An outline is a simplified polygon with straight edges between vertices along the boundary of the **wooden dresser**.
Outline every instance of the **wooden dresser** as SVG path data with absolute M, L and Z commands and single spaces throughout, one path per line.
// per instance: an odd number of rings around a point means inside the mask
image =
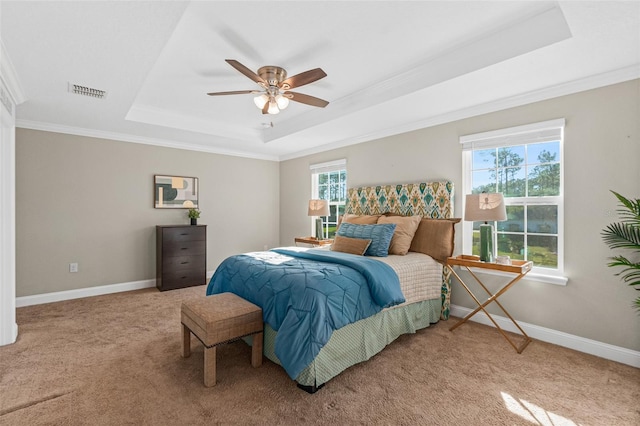
M 206 284 L 206 225 L 158 225 L 156 229 L 156 287 L 162 291 Z

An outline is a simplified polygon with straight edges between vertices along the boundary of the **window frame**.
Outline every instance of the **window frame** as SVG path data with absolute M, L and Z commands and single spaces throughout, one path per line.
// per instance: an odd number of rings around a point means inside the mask
M 345 175 L 344 184 L 345 188 L 344 199 L 341 201 L 333 201 L 329 200 L 329 207 L 335 206 L 335 221 L 329 221 L 329 216 L 321 216 L 323 224 L 323 238 L 329 238 L 329 227 L 333 225 L 337 226 L 339 215 L 339 206 L 343 206 L 343 211 L 346 206 L 347 194 L 347 181 L 348 177 L 347 170 L 347 163 L 346 158 L 332 161 L 310 165 L 311 177 L 311 199 L 319 199 L 319 176 L 322 174 L 328 174 L 332 172 L 339 172 L 344 171 Z M 310 228 L 312 235 L 315 230 L 315 218 L 310 218 Z
M 557 205 L 557 245 L 558 263 L 557 268 L 534 266 L 527 279 L 561 285 L 566 285 L 567 279 L 564 275 L 565 271 L 564 262 L 564 136 L 565 119 L 557 119 L 548 121 L 501 129 L 493 131 L 461 136 L 460 141 L 462 148 L 462 202 L 464 211 L 465 195 L 471 193 L 473 176 L 473 151 L 556 141 L 559 141 L 559 155 L 560 173 L 559 196 L 508 197 L 504 198 L 506 206 L 524 206 L 526 215 L 527 206 L 536 205 Z M 463 253 L 472 253 L 473 222 L 463 221 L 462 226 L 462 247 Z M 528 231 L 525 226 L 523 233 L 526 242 L 527 235 L 537 235 L 537 233 Z M 494 247 L 497 247 L 497 225 L 494 234 Z M 527 171 L 524 176 L 529 176 Z

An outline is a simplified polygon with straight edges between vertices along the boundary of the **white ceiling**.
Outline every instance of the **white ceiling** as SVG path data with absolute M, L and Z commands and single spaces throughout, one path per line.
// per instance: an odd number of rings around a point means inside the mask
M 0 36 L 26 99 L 17 109 L 17 126 L 273 160 L 281 160 L 601 86 L 640 77 L 640 1 L 613 2 L 473 1 L 359 1 L 355 2 L 319 1 L 278 2 L 212 1 L 177 2 L 163 1 L 52 1 L 42 2 L 0 1 Z M 290 76 L 320 66 L 329 76 L 296 90 L 331 102 L 323 109 L 293 102 L 278 115 L 263 115 L 254 105 L 251 95 L 209 97 L 206 92 L 258 89 L 257 85 L 227 64 L 224 59 L 235 59 L 255 71 L 264 64 L 284 67 Z M 108 91 L 107 98 L 100 100 L 68 93 L 68 82 Z

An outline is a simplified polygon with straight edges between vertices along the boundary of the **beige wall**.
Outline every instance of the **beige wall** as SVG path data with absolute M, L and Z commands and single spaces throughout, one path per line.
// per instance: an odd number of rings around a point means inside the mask
M 567 120 L 565 143 L 565 263 L 568 286 L 559 286 L 524 280 L 502 298 L 517 320 L 634 350 L 640 350 L 640 322 L 631 304 L 638 292 L 621 283 L 606 264 L 611 253 L 602 242 L 599 231 L 614 220 L 615 200 L 609 192 L 610 188 L 630 197 L 640 197 L 640 119 L 640 80 L 628 82 L 321 153 L 279 163 L 23 129 L 16 131 L 17 297 L 155 278 L 155 224 L 188 223 L 185 211 L 153 209 L 153 174 L 195 175 L 200 179 L 202 216 L 200 223 L 208 224 L 208 270 L 212 272 L 227 255 L 292 243 L 295 236 L 311 234 L 311 226 L 305 210 L 311 191 L 309 164 L 347 158 L 349 186 L 442 179 L 452 179 L 459 190 L 462 173 L 458 136 L 563 117 Z M 472 308 L 472 303 L 459 286 L 454 283 L 453 304 Z M 68 272 L 69 262 L 79 262 L 79 273 Z M 459 195 L 456 200 L 457 217 L 461 215 Z
M 609 192 L 610 188 L 629 197 L 640 197 L 640 119 L 640 80 L 628 82 L 446 124 L 283 162 L 280 166 L 280 239 L 283 244 L 292 242 L 295 235 L 308 235 L 309 221 L 305 214 L 305 205 L 310 196 L 310 164 L 343 158 L 347 158 L 348 186 L 412 182 L 445 178 L 453 180 L 457 188 L 461 188 L 462 174 L 459 136 L 558 118 L 565 118 L 565 268 L 569 281 L 566 287 L 524 280 L 501 298 L 511 314 L 518 320 L 548 328 L 634 350 L 640 350 L 640 321 L 631 303 L 639 294 L 614 276 L 615 270 L 607 267 L 607 257 L 613 255 L 601 240 L 600 231 L 615 219 L 616 200 Z M 473 303 L 456 282 L 452 293 L 453 303 L 462 306 L 473 307 Z M 455 202 L 456 216 L 462 216 L 459 195 Z M 493 288 L 499 284 L 496 278 L 490 278 Z M 461 245 L 458 234 L 457 251 Z
M 277 162 L 257 160 L 32 130 L 16 129 L 17 297 L 155 278 L 155 224 L 187 224 L 186 210 L 153 209 L 153 174 L 163 174 L 198 177 L 200 186 L 200 207 L 202 214 L 199 223 L 208 225 L 207 268 L 211 272 L 228 255 L 279 245 L 279 167 Z M 79 262 L 79 273 L 69 273 L 69 262 Z

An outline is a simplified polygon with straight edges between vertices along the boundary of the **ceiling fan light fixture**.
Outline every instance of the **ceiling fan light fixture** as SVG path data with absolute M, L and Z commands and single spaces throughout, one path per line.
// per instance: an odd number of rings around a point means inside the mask
M 277 114 L 288 107 L 290 101 L 323 108 L 330 103 L 319 98 L 301 93 L 287 92 L 291 89 L 309 84 L 328 76 L 322 69 L 316 68 L 300 73 L 288 78 L 286 70 L 277 66 L 263 66 L 256 73 L 236 60 L 226 59 L 227 63 L 260 86 L 262 90 L 242 90 L 206 93 L 210 96 L 249 94 L 258 94 L 254 98 L 255 105 L 265 114 Z
M 269 100 L 269 97 L 265 94 L 264 93 L 254 97 L 254 102 L 257 107 L 262 110 L 266 104 Z
M 271 98 L 267 112 L 270 114 L 274 115 L 279 113 L 280 111 L 276 102 L 274 98 Z
M 275 98 L 275 100 L 279 109 L 282 110 L 286 109 L 288 107 L 289 103 L 289 99 L 281 94 L 278 94 Z

